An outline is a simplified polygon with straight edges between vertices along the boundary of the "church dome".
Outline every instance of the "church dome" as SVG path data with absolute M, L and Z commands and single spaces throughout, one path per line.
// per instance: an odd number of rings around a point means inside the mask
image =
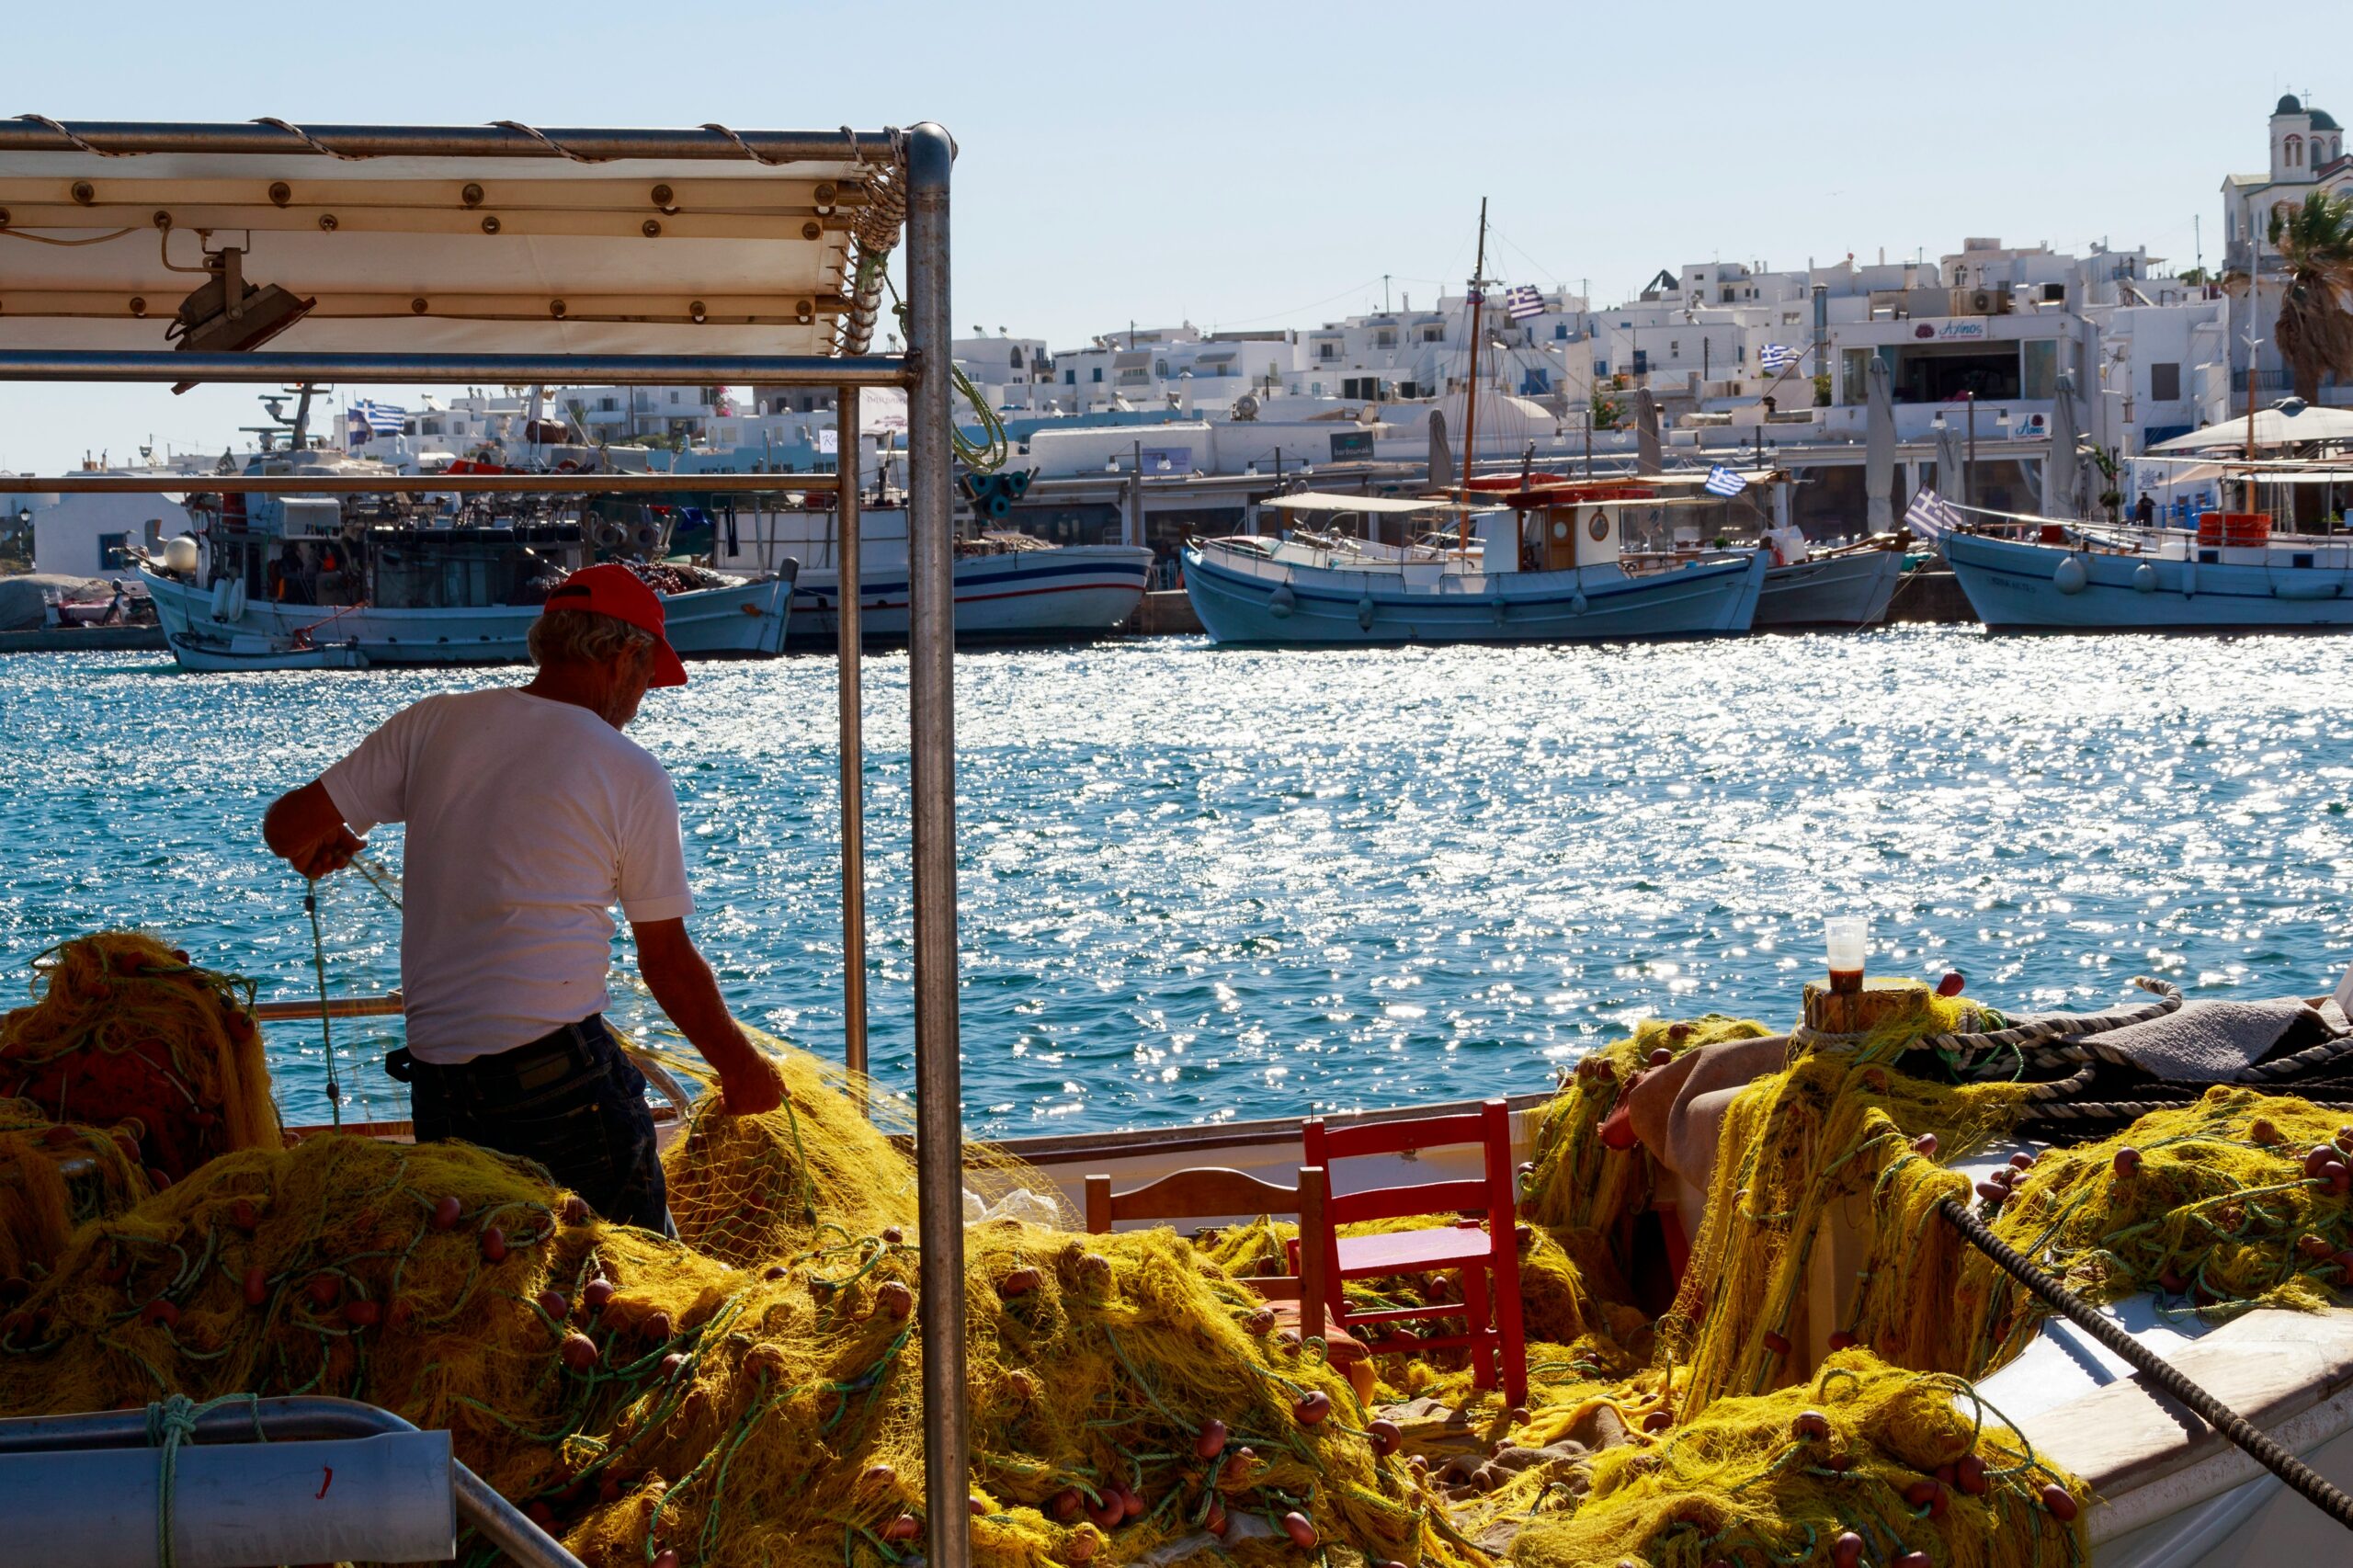
M 2315 108 L 2310 111 L 2310 123 L 2313 130 L 2336 131 L 2339 129 L 2336 121 L 2325 110 Z
M 2302 112 L 2302 105 L 2293 94 L 2281 96 L 2274 111 L 2276 115 L 2291 115 Z

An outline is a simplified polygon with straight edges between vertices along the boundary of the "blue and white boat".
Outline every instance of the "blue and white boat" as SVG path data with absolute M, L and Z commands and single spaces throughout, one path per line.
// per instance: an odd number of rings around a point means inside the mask
M 2198 530 L 2107 528 L 2080 524 L 2044 524 L 2034 540 L 2000 537 L 1990 531 L 1954 531 L 1941 537 L 1941 550 L 1979 618 L 1995 631 L 2147 631 L 2264 632 L 2353 631 L 2353 536 L 2271 534 L 2265 514 L 2207 514 Z
M 1185 551 L 1185 585 L 1206 631 L 1217 642 L 1245 644 L 1367 644 L 1619 641 L 1736 635 L 1749 631 L 1770 561 L 1755 549 L 1685 551 L 1637 560 L 1627 533 L 1654 527 L 1682 502 L 1646 481 L 1555 486 L 1509 496 L 1510 506 L 1473 515 L 1470 543 L 1435 541 L 1398 548 L 1341 536 L 1295 532 L 1280 540 L 1250 536 L 1191 541 Z M 1286 507 L 1311 501 L 1332 512 L 1362 506 L 1362 497 L 1282 497 Z

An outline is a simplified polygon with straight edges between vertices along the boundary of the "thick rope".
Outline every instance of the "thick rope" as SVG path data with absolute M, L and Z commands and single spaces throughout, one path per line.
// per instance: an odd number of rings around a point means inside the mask
M 319 1002 L 323 1048 L 327 1074 L 326 1093 L 330 1105 L 333 1126 L 341 1127 L 341 1090 L 332 1039 L 331 1011 L 326 980 L 323 929 L 317 905 L 317 880 L 306 879 L 304 903 L 313 941 L 313 960 Z
M 157 1517 L 157 1562 L 160 1568 L 176 1568 L 175 1528 L 176 1469 L 177 1453 L 182 1442 L 193 1443 L 199 1418 L 214 1409 L 243 1401 L 248 1407 L 254 1423 L 255 1441 L 267 1441 L 261 1421 L 258 1397 L 250 1393 L 233 1393 L 201 1403 L 177 1393 L 146 1407 L 146 1437 L 148 1445 L 160 1448 Z
M 1947 1198 L 1938 1203 L 1938 1213 L 1971 1243 L 2024 1287 L 2189 1408 L 2228 1439 L 2348 1529 L 2353 1529 L 2353 1500 L 2265 1434 L 2008 1245 L 1957 1200 Z
M 2149 1004 L 2120 1007 L 2098 1014 L 2052 1014 L 2029 1020 L 2014 1028 L 1984 1034 L 1954 1033 L 1924 1038 L 1918 1046 L 1966 1058 L 1995 1051 L 2045 1045 L 2066 1039 L 2103 1033 L 2167 1015 L 2184 1005 L 2179 988 L 2156 977 L 2136 976 L 2130 983 L 2154 994 L 2158 1000 Z

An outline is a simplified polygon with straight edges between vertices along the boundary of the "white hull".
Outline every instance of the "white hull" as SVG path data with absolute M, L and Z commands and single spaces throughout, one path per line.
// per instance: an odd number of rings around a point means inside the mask
M 353 643 L 333 642 L 299 648 L 284 643 L 241 636 L 222 640 L 199 637 L 192 632 L 174 635 L 168 640 L 176 659 L 183 668 L 194 673 L 211 673 L 368 668 L 368 657 Z
M 339 612 L 329 607 L 247 601 L 234 619 L 215 620 L 212 593 L 149 573 L 143 574 L 176 657 L 185 640 L 208 645 L 240 636 L 285 646 L 300 630 L 315 639 L 353 644 L 370 665 L 435 665 L 528 662 L 528 631 L 540 613 L 538 607 L 489 607 L 450 609 L 381 609 L 363 606 Z M 783 649 L 791 605 L 790 572 L 779 578 L 665 597 L 667 635 L 674 647 L 686 657 L 775 655 Z
M 1492 574 L 1449 571 L 1440 562 L 1370 562 L 1360 567 L 1303 565 L 1208 542 L 1185 552 L 1186 588 L 1208 634 L 1219 643 L 1318 645 L 1647 640 L 1741 634 L 1750 630 L 1768 558 L 1758 551 L 1715 554 L 1662 572 L 1630 575 L 1616 566 Z
M 1757 630 L 1807 627 L 1868 627 L 1881 623 L 1902 575 L 1904 556 L 1899 551 L 1870 550 L 1820 557 L 1768 570 L 1752 625 Z
M 960 641 L 1077 638 L 1109 633 L 1129 619 L 1140 606 L 1152 563 L 1152 551 L 1142 547 L 1098 545 L 960 557 L 955 563 L 955 632 Z M 861 570 L 862 631 L 869 638 L 903 641 L 908 633 L 908 577 L 903 562 Z M 796 642 L 832 642 L 838 634 L 839 574 L 826 567 L 809 567 L 797 583 L 792 636 Z
M 2353 631 L 2353 544 L 2315 539 L 2211 551 L 2170 547 L 2164 555 L 2105 553 L 1968 534 L 1948 534 L 1940 540 L 1943 553 L 1981 620 L 1995 631 Z M 2082 562 L 2086 578 L 2077 592 L 2064 592 L 2060 580 L 2062 564 L 2071 559 Z

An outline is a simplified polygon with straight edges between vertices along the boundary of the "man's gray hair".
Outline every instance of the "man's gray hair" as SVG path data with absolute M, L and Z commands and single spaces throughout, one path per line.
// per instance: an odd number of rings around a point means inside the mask
M 566 609 L 544 612 L 531 624 L 528 636 L 528 649 L 534 664 L 540 666 L 574 664 L 603 664 L 620 653 L 651 650 L 655 642 L 653 634 L 622 619 L 595 611 Z

